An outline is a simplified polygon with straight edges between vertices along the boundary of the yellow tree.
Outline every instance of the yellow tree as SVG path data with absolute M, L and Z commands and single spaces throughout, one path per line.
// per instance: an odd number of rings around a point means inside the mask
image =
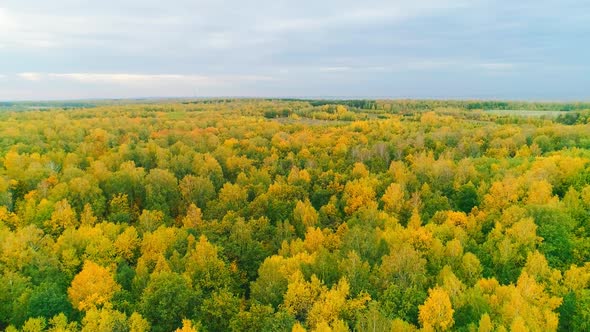
M 292 185 L 301 185 L 305 187 L 306 186 L 310 183 L 311 179 L 309 172 L 306 170 L 300 170 L 296 167 L 292 167 L 292 168 L 287 178 L 287 182 Z
M 414 249 L 410 243 L 404 243 L 400 245 L 391 246 L 391 254 L 382 257 L 382 263 L 378 270 L 377 275 L 384 289 L 395 283 L 402 287 L 408 287 L 421 284 L 424 281 L 426 272 L 426 259 L 422 258 L 422 253 Z
M 101 332 L 105 331 L 126 331 L 128 327 L 127 316 L 123 313 L 115 310 L 104 308 L 100 309 L 90 308 L 86 313 L 82 321 L 82 327 L 81 332 L 93 332 L 97 331 Z
M 85 204 L 84 208 L 81 214 L 80 215 L 80 224 L 84 226 L 88 226 L 92 227 L 97 221 L 99 219 L 95 216 L 91 205 L 87 203 L 88 204 Z
M 356 163 L 355 163 L 351 172 L 351 174 L 353 178 L 362 178 L 367 177 L 369 176 L 369 172 L 365 165 L 362 163 L 358 162 Z
M 183 319 L 182 323 L 182 327 L 175 330 L 175 332 L 198 332 L 198 329 L 195 325 L 194 327 L 192 321 L 187 319 Z
M 200 228 L 198 227 L 202 225 L 203 220 L 202 219 L 202 213 L 201 209 L 197 207 L 194 203 L 191 203 L 187 211 L 187 212 L 186 216 L 182 219 L 182 223 L 184 228 Z
M 46 322 L 45 318 L 41 317 L 37 317 L 39 318 L 29 318 L 24 324 L 22 328 L 22 332 L 41 332 L 45 330 L 46 326 Z
M 538 181 L 533 181 L 530 185 L 528 192 L 527 204 L 531 204 L 540 205 L 552 203 L 555 204 L 558 200 L 558 198 L 553 196 L 553 190 L 552 186 L 548 181 L 544 180 Z
M 512 322 L 512 326 L 516 325 L 524 325 L 533 331 L 556 331 L 558 327 L 558 314 L 553 311 L 562 304 L 562 299 L 558 297 L 554 297 L 544 290 L 544 286 L 538 282 L 525 271 L 523 271 L 518 279 L 516 286 L 503 286 L 501 294 L 507 294 L 501 309 L 501 314 L 505 322 Z M 518 320 L 523 320 L 519 324 Z
M 375 200 L 375 192 L 372 185 L 368 179 L 361 179 L 357 180 L 354 180 L 347 183 L 344 189 L 344 193 L 343 197 L 346 201 L 346 205 L 344 209 L 345 212 L 350 215 L 352 214 L 361 208 L 369 208 L 373 207 L 374 209 L 377 205 L 377 202 Z
M 296 223 L 303 225 L 305 229 L 317 226 L 318 221 L 319 217 L 317 212 L 311 204 L 309 200 L 306 199 L 305 201 L 298 201 L 293 212 L 293 217 Z
M 129 223 L 132 219 L 132 215 L 127 194 L 119 194 L 112 198 L 109 204 L 109 221 L 116 222 L 125 223 Z
M 488 193 L 484 197 L 484 205 L 488 208 L 494 210 L 502 210 L 506 208 L 517 201 L 520 197 L 522 195 L 518 180 L 507 178 L 502 181 L 493 182 Z
M 492 321 L 488 313 L 485 313 L 481 318 L 479 322 L 478 331 L 479 332 L 491 332 L 494 330 Z
M 304 244 L 306 248 L 310 254 L 315 252 L 319 250 L 319 249 L 324 243 L 326 239 L 325 235 L 320 228 L 316 228 L 310 227 L 307 231 L 305 237 Z
M 408 222 L 408 228 L 413 229 L 418 229 L 421 227 L 422 223 L 422 222 L 418 208 L 414 207 L 409 221 Z
M 185 266 L 187 274 L 194 284 L 198 285 L 204 290 L 211 290 L 226 286 L 230 283 L 230 271 L 223 260 L 219 259 L 218 248 L 207 240 L 207 238 L 202 234 L 193 251 L 188 252 Z
M 143 211 L 139 218 L 139 225 L 142 230 L 148 232 L 153 232 L 164 223 L 164 215 L 161 211 L 155 210 L 143 210 Z
M 293 325 L 292 332 L 306 332 L 306 329 L 298 322 L 297 322 Z
M 0 223 L 4 223 L 12 227 L 13 228 L 15 228 L 20 225 L 20 221 L 19 217 L 15 213 L 11 212 L 4 206 L 0 206 Z
M 145 332 L 150 331 L 150 326 L 149 322 L 138 313 L 137 312 L 133 312 L 127 321 L 129 328 L 129 332 Z
M 393 183 L 389 185 L 382 197 L 382 200 L 384 204 L 384 210 L 391 213 L 398 214 L 401 210 L 404 204 L 404 193 L 403 189 L 401 185 L 397 183 Z
M 127 260 L 131 260 L 134 256 L 136 251 L 139 247 L 141 241 L 140 240 L 137 232 L 135 227 L 131 226 L 127 227 L 123 233 L 119 234 L 114 243 L 115 250 L 118 256 L 122 258 Z
M 78 225 L 78 221 L 76 215 L 74 211 L 71 207 L 67 200 L 64 199 L 55 203 L 53 212 L 50 219 L 45 224 L 50 230 L 53 233 L 58 234 L 64 231 L 65 229 L 75 227 Z
M 289 313 L 301 320 L 305 319 L 309 311 L 322 292 L 326 289 L 315 275 L 312 275 L 310 282 L 305 281 L 304 277 L 300 271 L 296 271 L 288 285 L 287 291 L 284 296 L 284 301 L 283 306 Z
M 218 201 L 223 211 L 230 211 L 228 210 L 238 211 L 247 204 L 248 193 L 246 188 L 243 188 L 238 184 L 225 183 L 219 193 L 219 197 Z
M 344 314 L 349 314 L 346 316 L 354 316 L 359 310 L 364 308 L 366 304 L 370 299 L 369 295 L 365 293 L 361 293 L 359 297 L 355 299 L 349 299 L 350 286 L 346 278 L 342 278 L 332 289 L 323 291 L 317 300 L 312 306 L 308 315 L 308 323 L 313 327 L 318 327 L 320 323 L 324 322 L 328 323 L 332 326 L 340 320 Z
M 68 322 L 68 320 L 64 313 L 60 313 L 49 320 L 50 327 L 45 331 L 52 332 L 75 332 L 79 331 L 77 322 Z M 135 332 L 141 332 L 139 331 L 132 331 Z
M 453 315 L 454 311 L 451 304 L 450 297 L 444 289 L 438 287 L 429 290 L 429 295 L 424 304 L 419 306 L 419 319 L 424 328 L 434 329 L 444 331 L 452 327 L 454 323 Z
M 84 311 L 93 308 L 101 307 L 108 303 L 113 296 L 115 292 L 119 290 L 120 286 L 116 283 L 110 271 L 104 267 L 100 266 L 93 262 L 86 260 L 84 264 L 82 271 L 75 276 L 68 290 L 68 295 L 73 306 L 79 310 Z

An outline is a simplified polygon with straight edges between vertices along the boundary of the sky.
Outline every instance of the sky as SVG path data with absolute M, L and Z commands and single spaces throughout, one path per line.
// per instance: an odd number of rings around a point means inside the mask
M 455 99 L 579 100 L 590 101 L 590 0 L 362 0 L 249 0 L 0 0 L 0 100 L 49 100 L 107 98 L 239 96 L 248 97 L 436 98 Z

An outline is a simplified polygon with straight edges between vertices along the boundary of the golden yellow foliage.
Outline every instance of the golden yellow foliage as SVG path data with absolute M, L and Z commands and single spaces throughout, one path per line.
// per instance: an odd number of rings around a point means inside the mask
M 53 212 L 50 220 L 46 222 L 46 226 L 54 233 L 61 233 L 64 229 L 76 227 L 78 225 L 78 221 L 76 215 L 74 211 L 71 207 L 67 200 L 64 199 L 55 203 Z
M 11 212 L 4 206 L 0 206 L 0 226 L 2 222 L 3 223 L 10 226 L 10 227 L 15 228 L 20 225 L 20 219 L 15 213 Z
M 518 201 L 522 195 L 522 191 L 518 182 L 513 179 L 506 179 L 502 181 L 498 181 L 494 182 L 489 190 L 489 193 L 484 196 L 484 205 L 490 209 L 494 209 L 501 210 Z
M 41 317 L 37 317 L 39 318 L 29 318 L 24 324 L 22 328 L 22 332 L 40 332 L 44 331 L 46 326 L 46 322 L 45 318 Z
M 182 223 L 183 227 L 188 228 L 198 228 L 203 225 L 202 224 L 203 222 L 202 217 L 202 213 L 201 209 L 197 207 L 194 203 L 193 203 L 189 205 L 186 216 L 182 219 Z
M 418 330 L 415 326 L 398 318 L 397 318 L 393 320 L 391 328 L 391 332 L 413 332 Z
M 85 261 L 82 270 L 74 278 L 68 290 L 68 295 L 74 307 L 79 310 L 84 311 L 94 308 L 98 308 L 104 306 L 109 303 L 115 292 L 119 290 L 120 286 L 116 283 L 110 271 L 103 267 L 98 265 L 91 261 Z
M 424 304 L 419 306 L 419 320 L 423 327 L 444 330 L 448 330 L 453 326 L 454 322 L 453 316 L 454 310 L 452 307 L 449 295 L 444 289 L 438 287 L 429 290 L 429 295 Z
M 119 235 L 116 239 L 114 243 L 115 249 L 118 255 L 124 259 L 129 260 L 133 258 L 135 254 L 135 251 L 139 248 L 140 242 L 139 236 L 134 226 L 129 226 L 131 227 L 126 228 L 124 232 Z
M 306 250 L 310 253 L 316 252 L 319 248 L 323 245 L 326 238 L 323 232 L 320 228 L 315 228 L 309 227 L 307 230 L 304 243 Z
M 490 317 L 488 313 L 484 313 L 479 321 L 478 332 L 492 332 L 494 331 L 494 327 Z
M 535 181 L 530 185 L 528 192 L 527 203 L 529 204 L 540 205 L 552 203 L 554 204 L 559 200 L 551 194 L 553 193 L 551 184 L 545 180 Z
M 300 324 L 302 323 L 297 322 L 293 325 L 292 330 L 292 332 L 306 332 L 306 329 Z
M 422 222 L 418 208 L 414 207 L 409 221 L 408 222 L 408 228 L 414 229 L 418 229 L 421 227 L 422 223 Z
M 365 164 L 358 162 L 356 162 L 353 167 L 351 174 L 353 178 L 364 178 L 369 176 L 369 171 L 365 165 Z
M 311 327 L 315 327 L 324 322 L 332 325 L 338 322 L 342 313 L 349 312 L 363 308 L 365 307 L 366 302 L 370 300 L 370 296 L 364 294 L 357 299 L 348 299 L 350 290 L 350 286 L 346 278 L 342 278 L 332 289 L 328 290 L 323 289 L 321 294 L 316 302 L 312 306 L 308 314 L 308 321 Z
M 304 228 L 316 227 L 318 223 L 319 217 L 317 212 L 311 204 L 309 200 L 303 201 L 297 201 L 295 208 L 293 212 L 293 217 L 296 223 L 300 223 L 306 227 Z
M 383 202 L 385 211 L 392 213 L 399 213 L 404 205 L 405 201 L 404 202 L 405 195 L 403 189 L 401 185 L 397 183 L 393 183 L 389 185 L 382 197 Z
M 80 216 L 80 224 L 83 226 L 94 226 L 98 219 L 94 214 L 93 210 L 91 205 L 87 203 L 87 204 L 84 205 L 84 208 Z
M 346 206 L 344 209 L 347 214 L 352 214 L 361 208 L 377 208 L 377 203 L 375 200 L 375 192 L 371 185 L 369 181 L 363 180 L 354 180 L 346 184 L 344 190 L 344 198 L 346 202 Z
M 187 319 L 183 319 L 182 323 L 182 327 L 175 330 L 175 332 L 198 332 L 198 329 L 195 327 L 193 325 L 192 321 L 191 321 Z
M 150 325 L 148 321 L 142 317 L 139 313 L 135 312 L 134 311 L 128 319 L 129 331 L 130 332 L 146 332 L 150 331 Z

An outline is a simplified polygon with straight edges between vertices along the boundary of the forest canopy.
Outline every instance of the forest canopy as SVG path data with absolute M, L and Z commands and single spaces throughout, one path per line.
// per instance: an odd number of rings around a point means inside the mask
M 64 104 L 3 104 L 0 116 L 0 329 L 10 331 L 555 331 L 586 331 L 590 330 L 590 104 L 481 101 L 209 99 L 148 102 L 100 102 Z

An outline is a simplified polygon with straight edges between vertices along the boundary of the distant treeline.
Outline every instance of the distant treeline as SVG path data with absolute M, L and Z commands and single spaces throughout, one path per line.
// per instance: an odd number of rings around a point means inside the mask
M 449 100 L 377 100 L 378 109 L 383 109 L 389 111 L 422 111 L 431 110 L 435 108 L 459 108 L 469 110 L 520 110 L 543 111 L 578 111 L 590 109 L 590 103 L 586 102 L 561 103 L 557 102 L 535 102 L 513 101 L 483 101 L 473 100 L 471 101 Z
M 60 102 L 48 101 L 38 102 L 32 101 L 30 102 L 0 102 L 0 108 L 22 109 L 39 108 L 81 108 L 96 107 L 97 103 L 87 101 L 65 102 Z
M 372 100 L 368 99 L 342 100 L 335 99 L 331 100 L 310 100 L 288 99 L 279 99 L 282 101 L 304 101 L 313 106 L 334 105 L 342 105 L 354 108 L 368 110 L 403 111 L 427 111 L 436 108 L 457 108 L 469 110 L 520 110 L 543 111 L 573 111 L 590 110 L 590 102 L 574 102 L 570 103 L 552 102 L 500 101 L 468 100 L 414 100 L 410 99 L 388 100 Z
M 33 108 L 83 108 L 130 103 L 140 103 L 151 104 L 163 101 L 177 101 L 183 104 L 218 104 L 249 101 L 254 102 L 258 100 L 284 102 L 305 102 L 314 107 L 327 105 L 331 106 L 343 105 L 352 109 L 373 110 L 392 112 L 404 112 L 427 111 L 437 108 L 452 108 L 470 110 L 518 110 L 541 111 L 577 111 L 590 110 L 590 102 L 542 102 L 508 101 L 462 100 L 425 100 L 403 99 L 386 99 L 382 100 L 360 99 L 349 100 L 335 99 L 307 99 L 285 98 L 268 98 L 264 99 L 248 98 L 210 98 L 208 99 L 129 99 L 63 101 L 36 101 L 14 102 L 8 101 L 0 102 L 0 108 L 22 109 Z
M 363 109 L 377 109 L 377 101 L 373 100 L 310 100 L 309 102 L 312 106 L 333 105 L 343 105 L 356 108 Z

